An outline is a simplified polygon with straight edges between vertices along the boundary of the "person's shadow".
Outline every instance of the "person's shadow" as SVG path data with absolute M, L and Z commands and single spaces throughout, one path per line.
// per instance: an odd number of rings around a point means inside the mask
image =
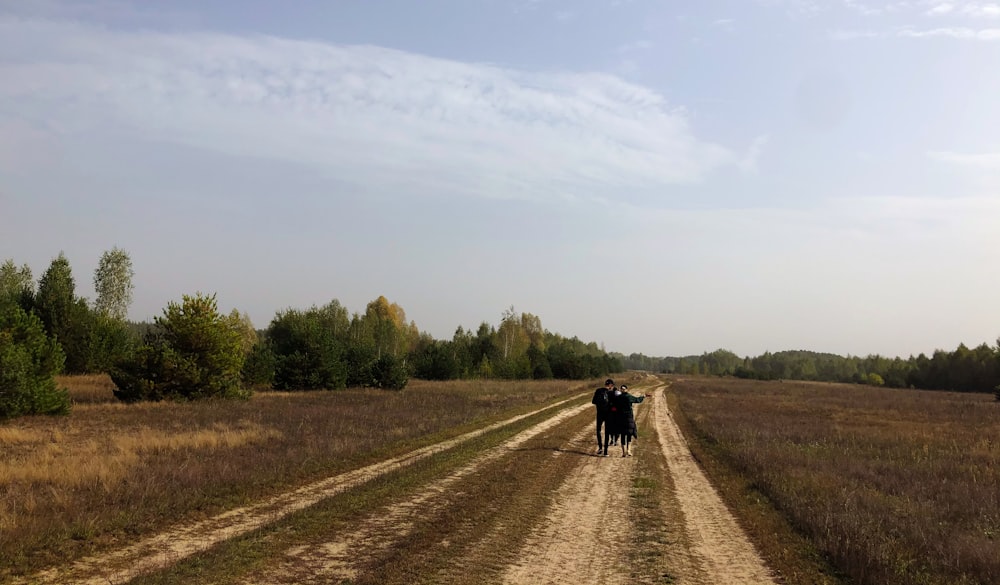
M 583 449 L 577 446 L 571 446 L 567 447 L 562 445 L 525 447 L 514 448 L 514 451 L 524 452 L 535 451 L 546 451 L 563 453 L 573 455 L 589 457 L 594 456 L 603 456 L 599 453 L 592 451 Z

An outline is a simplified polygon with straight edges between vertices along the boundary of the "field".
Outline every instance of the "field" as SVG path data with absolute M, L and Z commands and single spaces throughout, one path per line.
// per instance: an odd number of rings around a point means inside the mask
M 636 407 L 639 432 L 634 458 L 613 447 L 610 457 L 595 457 L 591 391 L 596 382 L 412 382 L 404 392 L 356 391 L 257 394 L 251 401 L 122 405 L 114 400 L 106 377 L 79 377 L 60 380 L 71 388 L 76 407 L 68 418 L 22 418 L 0 427 L 0 583 L 29 584 L 316 583 L 428 583 L 450 585 L 467 583 L 680 584 L 984 584 L 1000 582 L 998 528 L 1000 407 L 991 396 L 892 390 L 844 385 L 631 375 L 626 379 L 647 400 Z
M 696 465 L 668 411 L 661 379 L 635 374 L 625 379 L 648 399 L 636 412 L 640 436 L 632 458 L 623 447 L 612 447 L 612 457 L 596 457 L 591 395 L 595 382 L 414 384 L 401 393 L 361 391 L 260 395 L 247 403 L 170 404 L 125 406 L 107 400 L 106 380 L 67 379 L 80 403 L 68 419 L 24 419 L 4 427 L 4 583 L 42 585 L 126 583 L 141 585 L 184 583 L 271 584 L 282 583 L 463 584 L 500 583 L 523 585 L 540 582 L 587 584 L 740 582 L 773 585 L 769 571 Z
M 760 382 L 713 378 L 677 379 L 672 387 L 699 457 L 720 476 L 729 468 L 737 470 L 743 481 L 727 494 L 738 508 L 761 496 L 780 512 L 845 574 L 858 584 L 1000 584 L 1000 406 L 992 395 L 880 389 L 865 386 L 780 382 Z M 762 532 L 757 539 L 764 542 L 769 537 Z
M 0 425 L 0 559 L 0 579 L 126 544 L 140 535 L 185 519 L 199 519 L 231 507 L 243 505 L 272 492 L 367 464 L 486 424 L 500 417 L 528 411 L 594 385 L 566 382 L 412 382 L 404 392 L 354 390 L 334 392 L 259 393 L 248 402 L 119 404 L 112 394 L 113 384 L 104 376 L 61 378 L 58 382 L 70 388 L 75 405 L 69 418 L 30 417 Z

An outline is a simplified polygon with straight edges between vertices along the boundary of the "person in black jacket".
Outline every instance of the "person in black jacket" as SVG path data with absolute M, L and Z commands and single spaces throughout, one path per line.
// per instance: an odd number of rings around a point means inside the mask
M 622 384 L 620 388 L 621 393 L 612 397 L 612 406 L 616 419 L 612 425 L 617 428 L 621 436 L 622 457 L 632 456 L 631 445 L 632 438 L 637 438 L 637 429 L 632 404 L 641 403 L 648 394 L 644 396 L 635 396 L 629 393 L 626 385 Z
M 608 456 L 607 449 L 610 436 L 610 430 L 611 423 L 609 419 L 611 412 L 611 404 L 612 392 L 615 386 L 613 380 L 608 378 L 603 387 L 598 387 L 595 391 L 592 402 L 596 407 L 596 431 L 598 450 L 598 455 Z M 603 425 L 605 432 L 603 443 L 601 433 Z

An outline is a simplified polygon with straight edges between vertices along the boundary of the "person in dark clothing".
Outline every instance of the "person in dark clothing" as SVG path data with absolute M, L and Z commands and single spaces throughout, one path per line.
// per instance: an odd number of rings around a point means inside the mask
M 609 418 L 611 414 L 611 404 L 612 392 L 614 389 L 614 381 L 611 379 L 607 379 L 604 386 L 596 389 L 591 403 L 596 406 L 596 431 L 598 450 L 598 455 L 602 455 L 607 456 L 607 450 L 609 438 L 610 425 Z M 603 425 L 605 432 L 603 443 L 601 433 Z
M 617 415 L 618 410 L 615 405 L 615 399 L 622 393 L 619 387 L 614 387 L 609 395 L 611 402 L 611 414 L 608 422 L 606 426 L 606 434 L 610 434 L 611 439 L 609 444 L 612 446 L 618 446 L 623 430 L 620 423 L 620 419 Z
M 636 403 L 641 403 L 648 394 L 644 396 L 635 396 L 629 393 L 627 386 L 623 384 L 620 388 L 621 394 L 612 397 L 612 406 L 616 419 L 612 425 L 613 427 L 617 428 L 621 436 L 622 457 L 632 456 L 631 445 L 631 440 L 637 437 L 637 428 L 632 405 Z

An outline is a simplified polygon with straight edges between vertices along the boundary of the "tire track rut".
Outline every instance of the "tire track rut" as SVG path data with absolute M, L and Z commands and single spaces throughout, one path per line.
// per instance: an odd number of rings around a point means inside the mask
M 699 569 L 680 576 L 679 582 L 695 585 L 733 584 L 750 585 L 776 585 L 768 569 L 743 530 L 725 505 L 694 459 L 680 430 L 670 415 L 663 389 L 655 392 L 654 419 L 661 449 L 666 457 L 671 475 L 675 484 L 678 501 L 685 520 L 685 529 L 691 543 L 690 558 Z

